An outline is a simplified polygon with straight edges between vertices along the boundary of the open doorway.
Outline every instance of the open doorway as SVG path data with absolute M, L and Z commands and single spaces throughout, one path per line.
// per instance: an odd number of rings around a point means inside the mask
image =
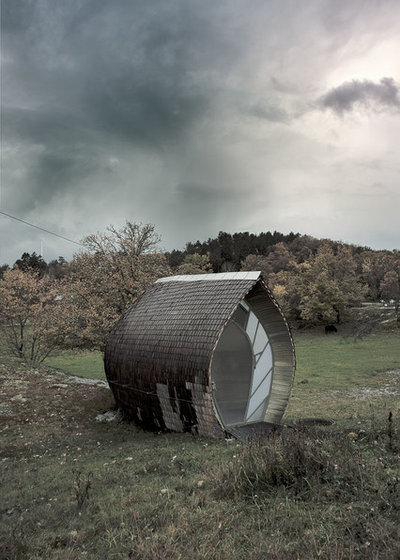
M 225 329 L 219 341 L 214 354 L 212 369 L 212 376 L 215 402 L 223 422 L 226 426 L 239 424 L 243 423 L 246 412 L 253 367 L 253 354 L 249 339 L 244 330 L 232 320 Z
M 232 319 L 222 334 L 215 351 L 212 364 L 212 376 L 214 401 L 224 426 L 236 426 L 263 421 L 271 388 L 273 369 L 273 359 L 272 352 L 268 337 L 264 328 L 258 317 L 244 300 L 239 306 Z

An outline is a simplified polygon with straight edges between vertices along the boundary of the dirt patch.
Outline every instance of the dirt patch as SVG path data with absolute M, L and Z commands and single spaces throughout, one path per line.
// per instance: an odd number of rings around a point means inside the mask
M 79 429 L 83 423 L 93 422 L 96 415 L 104 412 L 113 406 L 113 398 L 106 382 L 98 380 L 90 380 L 67 375 L 56 370 L 51 374 L 47 368 L 43 371 L 21 367 L 15 368 L 1 364 L 0 369 L 0 421 L 2 425 L 42 424 L 44 431 L 48 431 L 58 425 L 62 425 L 64 430 Z
M 368 387 L 344 391 L 338 390 L 329 391 L 329 395 L 334 396 L 348 397 L 357 400 L 369 400 L 391 396 L 400 395 L 400 369 L 398 370 L 390 370 L 384 373 L 385 380 L 380 388 L 372 388 Z
M 72 384 L 109 388 L 108 382 L 102 380 L 86 378 L 67 374 L 58 370 L 51 370 L 47 377 L 48 380 L 54 380 L 55 374 L 60 381 L 54 385 L 59 386 L 65 388 Z

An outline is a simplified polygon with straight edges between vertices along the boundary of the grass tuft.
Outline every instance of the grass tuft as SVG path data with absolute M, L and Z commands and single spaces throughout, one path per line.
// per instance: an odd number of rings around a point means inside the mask
M 85 474 L 80 471 L 73 471 L 74 480 L 73 485 L 74 495 L 77 503 L 78 509 L 82 509 L 82 508 L 89 500 L 89 491 L 91 487 L 92 483 L 93 473 L 91 472 Z

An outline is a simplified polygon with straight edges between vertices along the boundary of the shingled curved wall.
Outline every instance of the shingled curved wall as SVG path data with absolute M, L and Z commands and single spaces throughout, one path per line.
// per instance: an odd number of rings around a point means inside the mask
M 177 277 L 172 277 L 159 280 L 138 299 L 124 314 L 111 333 L 105 351 L 105 371 L 117 404 L 141 426 L 155 430 L 189 431 L 209 436 L 222 437 L 227 430 L 213 397 L 212 362 L 219 340 L 241 302 L 246 301 L 253 307 L 269 336 L 275 364 L 270 397 L 263 422 L 279 422 L 287 406 L 294 374 L 294 349 L 287 323 L 258 272 L 249 272 Z

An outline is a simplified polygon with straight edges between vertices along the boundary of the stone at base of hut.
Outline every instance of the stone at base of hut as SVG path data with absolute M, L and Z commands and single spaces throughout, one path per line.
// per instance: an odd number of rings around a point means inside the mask
M 107 411 L 107 412 L 100 414 L 98 414 L 94 419 L 98 422 L 109 422 L 116 421 L 120 418 L 119 413 L 118 411 Z

